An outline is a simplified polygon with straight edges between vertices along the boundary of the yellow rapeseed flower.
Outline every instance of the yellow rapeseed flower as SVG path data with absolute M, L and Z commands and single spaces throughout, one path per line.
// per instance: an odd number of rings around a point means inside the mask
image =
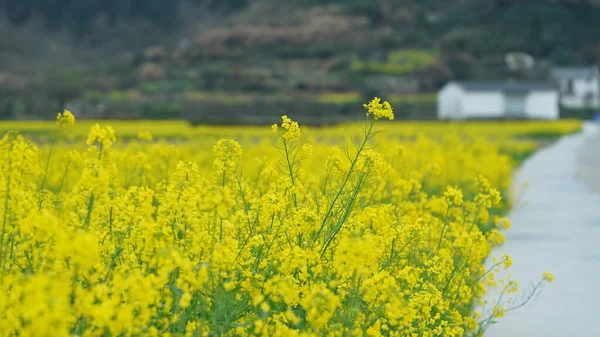
M 281 137 L 286 140 L 291 141 L 297 140 L 301 135 L 300 128 L 298 122 L 292 120 L 285 115 L 281 117 L 282 119 L 281 127 L 283 130 Z M 273 131 L 276 132 L 277 128 L 272 127 Z
M 71 111 L 65 109 L 63 113 L 58 112 L 57 117 L 57 123 L 60 129 L 61 128 L 67 128 L 72 127 L 75 123 L 75 118 Z
M 543 273 L 544 278 L 549 282 L 552 283 L 554 279 L 554 277 L 552 273 L 547 271 Z
M 151 133 L 147 131 L 140 131 L 138 134 L 138 139 L 144 141 L 152 141 L 153 139 L 153 137 Z
M 366 116 L 373 115 L 375 120 L 381 119 L 382 118 L 386 118 L 393 121 L 394 117 L 393 110 L 389 102 L 385 101 L 381 104 L 381 98 L 376 97 L 368 103 L 363 105 L 367 111 Z
M 91 146 L 97 144 L 101 145 L 106 148 L 110 147 L 116 139 L 115 132 L 113 128 L 109 126 L 103 126 L 99 124 L 95 124 L 91 129 L 87 139 L 87 144 Z
M 0 336 L 163 336 L 237 335 L 242 336 L 462 336 L 479 335 L 484 324 L 494 319 L 469 310 L 474 304 L 486 302 L 490 287 L 503 287 L 504 294 L 518 293 L 518 282 L 500 277 L 499 270 L 513 263 L 507 255 L 495 261 L 491 270 L 484 263 L 495 246 L 501 244 L 510 222 L 497 215 L 507 213 L 511 200 L 501 200 L 501 194 L 510 189 L 514 158 L 534 150 L 537 145 L 514 138 L 527 133 L 570 132 L 578 128 L 573 122 L 510 124 L 390 124 L 388 138 L 364 131 L 382 118 L 394 118 L 391 106 L 376 99 L 367 104 L 368 124 L 301 129 L 308 144 L 297 144 L 301 131 L 298 123 L 284 115 L 281 125 L 272 127 L 279 136 L 274 147 L 267 128 L 190 126 L 181 122 L 143 122 L 143 133 L 137 124 L 113 122 L 129 141 L 116 144 L 115 129 L 82 120 L 70 129 L 74 142 L 57 142 L 55 122 L 21 124 L 28 130 L 48 130 L 49 145 L 8 131 L 0 140 L 0 159 L 3 169 L 0 178 L 0 216 L 6 217 L 6 226 L 0 226 Z M 60 132 L 75 121 L 66 110 L 57 117 Z M 185 135 L 186 142 L 150 141 L 154 135 L 161 139 Z M 500 302 L 488 315 L 501 317 L 506 311 Z M 544 272 L 542 282 L 554 280 L 552 274 Z M 13 122 L 3 122 L 6 129 L 15 129 Z M 373 146 L 383 140 L 387 146 Z

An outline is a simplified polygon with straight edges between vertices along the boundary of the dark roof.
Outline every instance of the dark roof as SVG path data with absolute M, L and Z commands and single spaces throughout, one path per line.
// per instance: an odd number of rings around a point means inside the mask
M 556 89 L 552 83 L 538 82 L 493 82 L 471 81 L 461 81 L 455 83 L 460 86 L 466 91 L 492 91 L 515 92 L 542 91 L 547 91 Z
M 594 75 L 598 73 L 598 68 L 593 66 L 591 67 L 556 67 L 552 69 L 552 77 L 573 78 L 586 78 L 590 76 Z

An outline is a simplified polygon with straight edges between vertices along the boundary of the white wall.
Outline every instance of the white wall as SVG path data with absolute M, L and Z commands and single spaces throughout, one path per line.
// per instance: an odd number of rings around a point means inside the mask
M 437 104 L 438 114 L 438 119 L 450 119 L 457 120 L 475 118 L 473 119 L 486 118 L 502 118 L 506 116 L 505 95 L 503 92 L 495 91 L 466 92 L 458 85 L 454 83 L 449 83 L 438 92 L 438 100 Z M 547 91 L 533 91 L 529 93 L 525 99 L 525 112 L 528 118 L 541 119 L 557 119 L 559 116 L 559 108 L 558 104 L 559 96 L 557 90 L 549 90 Z
M 448 83 L 438 92 L 437 111 L 438 119 L 463 119 L 462 104 L 464 97 L 464 92 L 462 88 L 458 85 L 454 83 Z
M 553 120 L 559 118 L 559 107 L 558 102 L 559 96 L 557 91 L 531 91 L 526 98 L 525 107 L 527 117 L 537 119 L 546 119 Z
M 465 94 L 465 98 L 463 102 L 463 113 L 466 118 L 501 118 L 504 114 L 504 96 L 502 92 L 489 91 L 491 92 L 469 92 Z
M 588 93 L 593 93 L 593 97 L 591 102 L 592 106 L 596 106 L 600 105 L 600 79 L 596 76 L 589 78 L 573 78 L 573 93 L 569 95 L 566 91 L 568 87 L 568 78 L 561 79 L 560 83 L 562 95 L 561 98 L 561 102 L 564 106 L 572 108 L 581 108 L 585 107 L 587 103 L 585 98 Z

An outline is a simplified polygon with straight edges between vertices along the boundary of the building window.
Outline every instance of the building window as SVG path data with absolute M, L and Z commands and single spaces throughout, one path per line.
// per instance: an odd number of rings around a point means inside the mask
M 570 95 L 574 94 L 574 83 L 573 79 L 567 79 L 565 93 Z
M 506 117 L 511 118 L 521 118 L 525 117 L 526 113 L 526 96 L 521 94 L 509 94 L 505 96 L 505 111 Z

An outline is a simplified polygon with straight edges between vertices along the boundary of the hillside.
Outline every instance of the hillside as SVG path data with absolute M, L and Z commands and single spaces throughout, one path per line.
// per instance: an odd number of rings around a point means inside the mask
M 0 110 L 3 117 L 51 116 L 56 110 L 68 104 L 86 118 L 156 118 L 179 117 L 202 122 L 229 123 L 234 115 L 237 122 L 260 123 L 283 111 L 305 116 L 307 122 L 319 123 L 344 119 L 355 111 L 348 108 L 370 95 L 381 94 L 392 99 L 400 111 L 399 118 L 425 118 L 435 104 L 433 92 L 447 81 L 454 79 L 544 78 L 551 64 L 599 64 L 600 57 L 600 4 L 596 1 L 575 1 L 462 0 L 450 2 L 433 0 L 373 1 L 360 0 L 330 1 L 305 0 L 281 1 L 268 0 L 238 1 L 182 0 L 167 2 L 153 0 L 89 1 L 87 7 L 76 1 L 63 1 L 61 7 L 48 0 L 28 1 L 0 0 L 4 13 L 0 14 Z M 536 58 L 535 67 L 526 71 L 510 72 L 505 64 L 505 55 L 510 52 L 524 52 Z

